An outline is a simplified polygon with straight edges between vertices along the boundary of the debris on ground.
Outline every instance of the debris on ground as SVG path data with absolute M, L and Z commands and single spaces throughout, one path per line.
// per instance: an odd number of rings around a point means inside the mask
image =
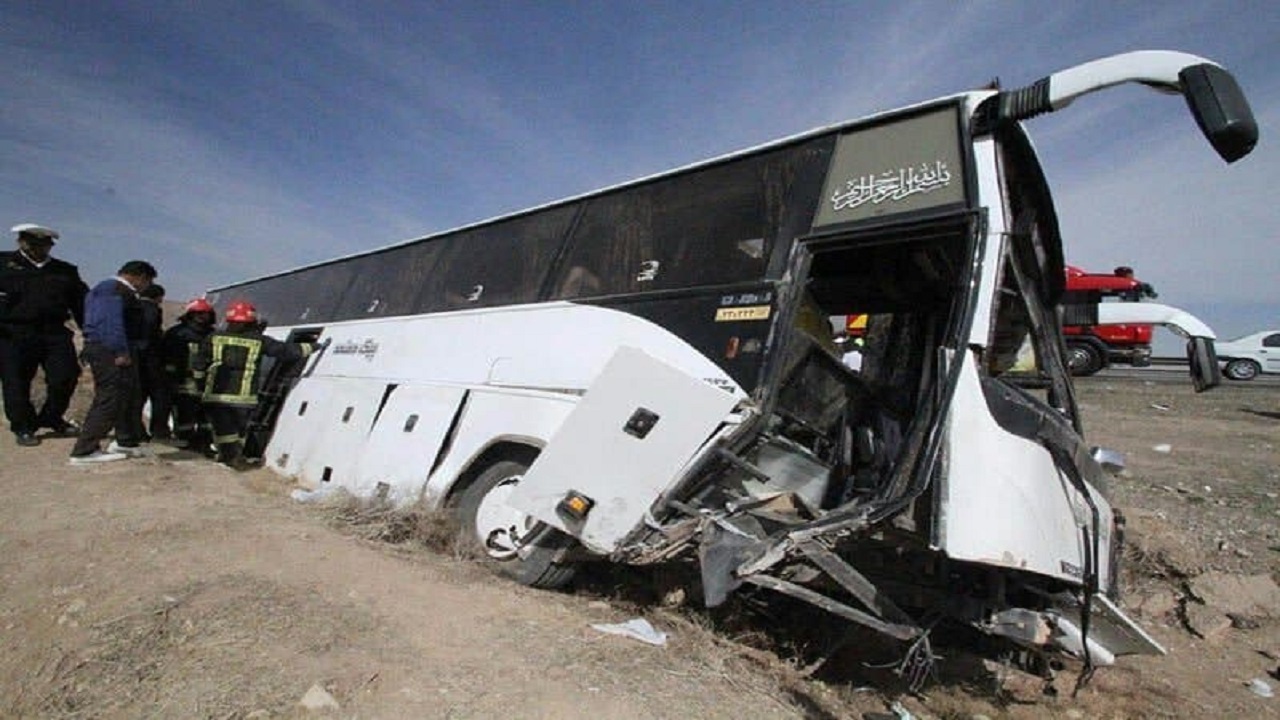
M 1262 698 L 1270 698 L 1274 697 L 1274 692 L 1269 683 L 1263 680 L 1255 678 L 1247 683 L 1250 691 Z
M 645 618 L 636 618 L 623 623 L 613 624 L 592 624 L 592 628 L 605 633 L 626 636 L 654 646 L 665 646 L 667 638 L 666 633 L 655 629 Z
M 320 684 L 316 683 L 310 687 L 300 700 L 298 704 L 304 709 L 310 711 L 315 711 L 336 710 L 340 708 L 339 704 L 333 696 Z
M 334 493 L 339 486 L 325 485 L 312 490 L 301 488 L 294 489 L 289 496 L 296 501 L 304 503 L 312 503 L 321 501 Z

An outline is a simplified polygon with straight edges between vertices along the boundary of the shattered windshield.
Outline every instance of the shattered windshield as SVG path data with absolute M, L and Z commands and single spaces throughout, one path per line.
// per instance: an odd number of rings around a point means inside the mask
M 1003 246 L 998 278 L 998 291 L 985 365 L 990 377 L 1009 376 L 1025 389 L 1041 391 L 1040 399 L 1073 418 L 1077 415 L 1064 358 L 1057 307 L 1062 295 L 1065 277 L 1061 242 L 1055 210 L 1040 166 L 1026 136 L 1018 126 L 1010 126 L 997 133 L 997 140 L 1008 231 Z

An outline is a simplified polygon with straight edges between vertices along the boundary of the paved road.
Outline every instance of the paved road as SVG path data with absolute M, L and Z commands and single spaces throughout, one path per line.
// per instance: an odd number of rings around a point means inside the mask
M 1146 368 L 1112 367 L 1098 373 L 1095 377 L 1102 378 L 1131 378 L 1163 383 L 1191 383 L 1186 365 L 1170 365 L 1158 364 Z M 1280 375 L 1267 374 L 1246 382 L 1234 381 L 1224 378 L 1223 385 L 1264 388 L 1269 389 L 1280 388 Z

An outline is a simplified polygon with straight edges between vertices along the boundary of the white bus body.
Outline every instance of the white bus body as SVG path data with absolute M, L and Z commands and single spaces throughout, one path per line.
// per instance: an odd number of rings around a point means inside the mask
M 1114 605 L 1122 521 L 1101 492 L 1103 470 L 1084 442 L 1055 312 L 1063 280 L 1062 249 L 1051 199 L 1021 120 L 1063 107 L 1079 95 L 1128 81 L 1184 94 L 1205 136 L 1228 162 L 1244 156 L 1256 142 L 1256 124 L 1233 78 L 1212 62 L 1180 53 L 1142 51 L 1081 65 L 1017 91 L 974 91 L 802 135 L 693 166 L 423 239 L 210 291 L 215 303 L 249 300 L 274 321 L 276 336 L 316 338 L 326 345 L 301 368 L 278 369 L 259 420 L 266 465 L 309 486 L 342 486 L 357 495 L 452 509 L 501 570 L 532 586 L 562 585 L 583 556 L 628 563 L 696 562 L 708 606 L 747 584 L 792 595 L 919 648 L 930 632 L 921 619 L 938 614 L 1035 655 L 1063 652 L 1100 665 L 1119 655 L 1163 650 Z M 809 319 L 855 312 L 870 314 L 860 370 L 846 368 Z M 1038 394 L 1015 382 L 1010 370 L 1030 346 L 1041 383 Z

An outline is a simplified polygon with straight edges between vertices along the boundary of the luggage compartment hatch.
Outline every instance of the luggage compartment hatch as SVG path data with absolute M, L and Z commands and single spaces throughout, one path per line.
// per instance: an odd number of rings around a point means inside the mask
M 607 554 L 619 548 L 621 541 L 644 521 L 645 514 L 664 491 L 677 479 L 682 469 L 724 421 L 738 400 L 731 394 L 657 360 L 636 348 L 619 348 L 507 500 L 514 507 L 573 536 L 594 552 Z M 562 504 L 571 494 L 591 501 L 583 515 L 567 512 Z

